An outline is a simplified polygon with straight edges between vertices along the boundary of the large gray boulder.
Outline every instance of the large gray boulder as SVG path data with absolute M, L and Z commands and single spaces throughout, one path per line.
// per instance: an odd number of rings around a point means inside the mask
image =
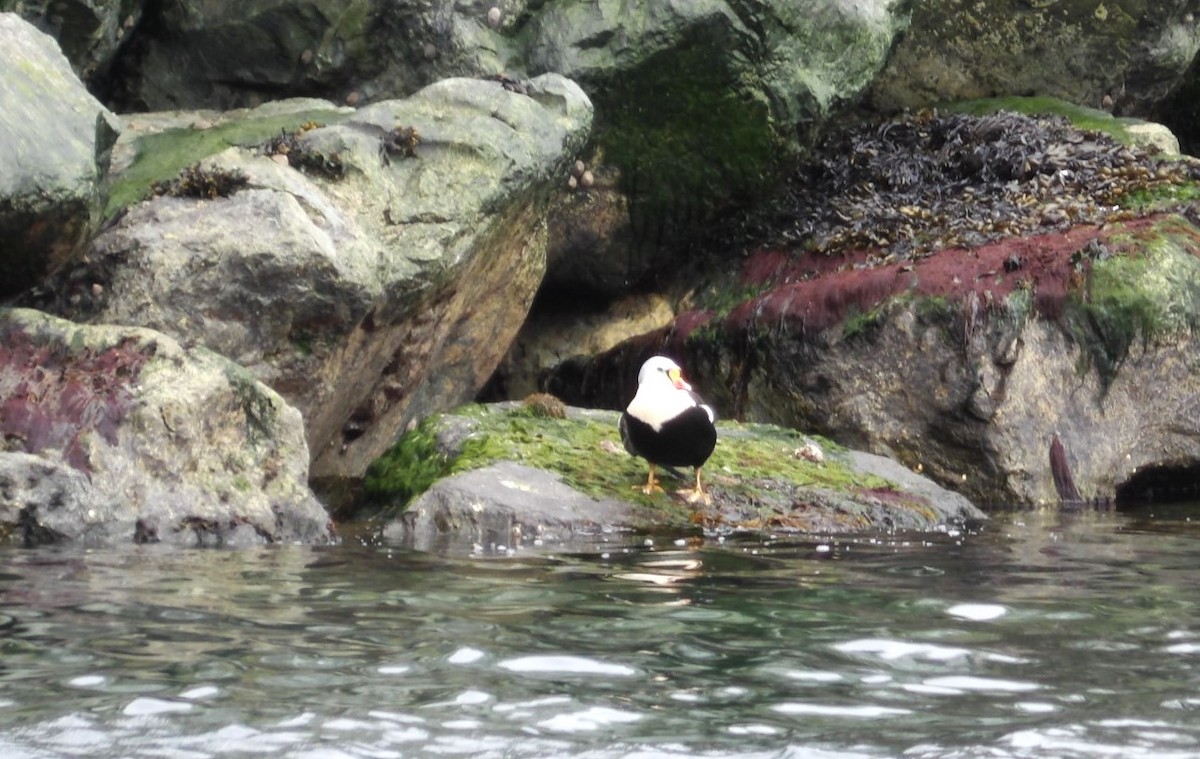
M 117 135 L 116 119 L 80 83 L 54 40 L 13 13 L 0 13 L 0 138 L 0 241 L 0 267 L 6 272 L 0 279 L 0 299 L 29 287 L 49 271 L 72 259 L 95 230 L 103 204 L 102 189 L 108 163 L 108 154 Z
M 511 28 L 527 12 L 524 0 L 504 2 L 504 13 L 494 25 L 489 18 L 492 2 L 433 3 L 410 0 L 382 3 L 369 0 L 260 0 L 250 5 L 193 2 L 187 0 L 157 7 L 153 26 L 137 26 L 114 57 L 122 75 L 113 85 L 114 96 L 130 110 L 251 107 L 278 97 L 315 94 L 341 102 L 365 102 L 405 96 L 442 78 L 503 73 L 514 47 L 501 27 Z
M 241 363 L 295 404 L 304 414 L 316 477 L 358 476 L 412 420 L 471 399 L 488 379 L 526 315 L 546 265 L 545 210 L 590 131 L 592 106 L 579 87 L 557 75 L 544 75 L 525 84 L 519 93 L 494 81 L 452 79 L 439 82 L 406 99 L 376 103 L 351 114 L 326 111 L 320 125 L 293 133 L 287 147 L 234 146 L 204 159 L 192 184 L 211 178 L 235 178 L 227 195 L 191 197 L 184 188 L 137 203 L 94 240 L 82 263 L 54 284 L 54 308 L 76 320 L 146 326 L 201 344 Z M 205 114 L 202 127 L 172 131 L 186 145 L 210 146 L 206 130 L 233 130 L 227 123 L 215 127 Z M 284 103 L 241 114 L 248 121 L 279 113 Z M 121 176 L 136 175 L 155 155 L 138 155 Z M 173 123 L 138 117 L 141 123 Z
M 326 543 L 334 538 L 328 515 L 307 486 L 308 457 L 299 413 L 240 367 L 202 348 L 185 348 L 164 334 L 128 327 L 75 324 L 34 311 L 15 309 L 0 312 L 0 430 L 7 444 L 0 454 L 0 525 L 5 533 L 29 544 L 60 540 L 97 544 L 161 541 L 189 545 L 219 545 L 285 542 Z
M 913 5 L 911 26 L 868 91 L 867 101 L 881 110 L 914 109 L 961 99 L 1016 95 L 1056 96 L 1079 104 L 1142 117 L 1153 112 L 1154 106 L 1184 83 L 1200 45 L 1200 25 L 1196 21 L 1194 4 L 1186 0 L 1123 1 L 1096 3 L 1001 1 L 981 3 L 958 0 L 922 0 Z
M 615 0 L 577 1 L 548 4 L 529 20 L 526 58 L 531 71 L 554 70 L 599 89 L 608 89 L 647 65 L 677 72 L 676 88 L 686 91 L 698 84 L 709 84 L 708 71 L 724 71 L 730 86 L 752 104 L 765 106 L 784 140 L 797 125 L 820 121 L 863 90 L 883 65 L 896 35 L 907 26 L 907 16 L 892 2 L 871 1 L 851 4 L 816 0 L 803 1 L 761 0 L 748 5 L 709 0 L 645 3 L 633 8 Z M 702 59 L 704 67 L 688 71 L 682 63 Z M 665 93 L 646 92 L 642 94 L 648 104 Z

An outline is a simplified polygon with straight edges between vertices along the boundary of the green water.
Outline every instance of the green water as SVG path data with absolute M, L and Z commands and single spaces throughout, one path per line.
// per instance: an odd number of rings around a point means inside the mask
M 181 551 L 149 546 L 110 552 L 67 549 L 7 550 L 0 581 L 0 757 L 36 757 L 643 757 L 1179 757 L 1200 755 L 1200 530 L 1181 507 L 1166 515 L 1024 513 L 999 516 L 977 533 L 813 538 L 602 541 L 560 554 L 551 545 L 500 557 L 436 556 L 350 540 L 337 548 Z

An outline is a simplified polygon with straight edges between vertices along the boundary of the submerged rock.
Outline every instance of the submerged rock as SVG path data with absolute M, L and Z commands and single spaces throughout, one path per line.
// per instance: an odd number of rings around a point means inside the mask
M 876 530 L 933 530 L 984 518 L 969 501 L 881 457 L 845 449 L 832 443 L 773 426 L 719 422 L 719 445 L 703 471 L 713 504 L 695 508 L 670 493 L 645 496 L 638 486 L 645 481 L 646 463 L 629 455 L 622 447 L 617 429 L 617 412 L 568 408 L 565 419 L 538 413 L 532 406 L 505 403 L 466 407 L 430 419 L 404 437 L 367 473 L 365 505 L 392 515 L 383 535 L 423 548 L 479 545 L 486 549 L 527 545 L 534 541 L 557 545 L 620 539 L 619 534 L 684 531 L 849 532 Z M 805 447 L 823 450 L 823 459 L 815 462 Z
M 329 517 L 307 486 L 308 457 L 299 413 L 242 368 L 204 349 L 183 347 L 163 334 L 137 328 L 78 325 L 32 311 L 17 309 L 0 312 L 0 427 L 5 449 L 0 454 L 0 532 L 28 544 L 66 540 L 90 544 L 161 541 L 193 546 L 285 542 L 325 543 L 334 539 Z

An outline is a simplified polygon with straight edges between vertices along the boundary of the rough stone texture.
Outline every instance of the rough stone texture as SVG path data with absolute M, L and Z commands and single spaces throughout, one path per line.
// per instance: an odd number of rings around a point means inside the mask
M 282 94 L 348 94 L 350 80 L 368 70 L 372 56 L 368 38 L 376 14 L 369 0 L 298 2 L 288 0 L 260 0 L 250 4 L 182 2 L 164 4 L 155 9 L 154 24 L 137 27 L 115 66 L 120 75 L 111 90 L 124 109 L 156 111 L 202 107 L 229 108 L 255 105 Z
M 283 95 L 319 95 L 341 102 L 377 100 L 404 96 L 442 78 L 503 73 L 512 45 L 505 32 L 525 11 L 526 2 L 509 0 L 503 4 L 505 13 L 498 29 L 486 23 L 492 2 L 433 3 L 409 0 L 381 3 L 370 0 L 257 0 L 249 6 L 185 1 L 156 7 L 152 23 L 136 28 L 114 64 L 121 78 L 113 84 L 114 96 L 130 110 L 159 110 L 202 107 L 228 108 L 252 106 Z
M 575 187 L 559 196 L 549 215 L 549 255 L 543 289 L 564 300 L 584 300 L 593 302 L 619 297 L 628 292 L 632 285 L 647 276 L 650 259 L 635 252 L 640 242 L 629 225 L 629 198 L 621 191 L 616 167 L 579 162 L 591 176 L 592 186 L 582 187 L 576 177 Z
M 12 13 L 0 13 L 0 120 L 0 241 L 0 267 L 6 272 L 0 279 L 0 298 L 21 291 L 77 253 L 94 230 L 102 205 L 102 184 L 108 164 L 108 153 L 117 134 L 115 118 L 81 85 L 53 39 Z
M 1200 26 L 1195 19 L 1195 5 L 1188 0 L 1093 2 L 1027 2 L 1020 0 L 981 3 L 967 0 L 924 0 L 913 5 L 911 26 L 868 91 L 867 101 L 883 111 L 926 107 L 940 102 L 1000 95 L 1052 95 L 1080 104 L 1141 116 L 1181 84 L 1200 46 Z
M 399 519 L 390 522 L 384 531 L 384 537 L 419 550 L 442 552 L 457 550 L 479 550 L 490 553 L 533 546 L 536 540 L 552 550 L 576 549 L 580 546 L 618 538 L 621 525 L 630 523 L 629 504 L 613 499 L 597 499 L 578 492 L 567 485 L 555 474 L 514 462 L 502 461 L 493 465 L 440 480 L 416 500 Z
M 35 311 L 16 309 L 0 312 L 0 430 L 5 440 L 0 456 L 0 525 L 29 544 L 64 539 L 100 544 L 157 540 L 188 545 L 221 545 L 287 541 L 322 543 L 334 539 L 328 516 L 307 486 L 308 457 L 299 412 L 236 365 L 202 348 L 185 349 L 166 335 L 138 328 L 73 324 Z
M 1196 346 L 1191 339 L 1135 346 L 1111 384 L 1106 389 L 1096 371 L 1080 371 L 1089 359 L 1058 326 L 1036 318 L 1020 326 L 987 330 L 965 344 L 947 335 L 946 323 L 927 323 L 910 310 L 890 315 L 885 326 L 868 343 L 832 343 L 808 359 L 781 339 L 762 356 L 777 371 L 756 371 L 750 414 L 812 425 L 841 440 L 898 458 L 983 505 L 997 507 L 1059 502 L 1048 456 L 1055 435 L 1063 441 L 1080 494 L 1086 499 L 1113 499 L 1119 486 L 1140 469 L 1200 461 L 1200 390 Z
M 710 53 L 712 67 L 729 69 L 733 84 L 751 101 L 767 103 L 783 139 L 797 125 L 826 117 L 836 105 L 860 93 L 883 64 L 895 37 L 907 22 L 892 2 L 884 0 L 849 4 L 820 0 L 729 3 L 712 0 L 674 0 L 640 5 L 632 14 L 630 6 L 617 0 L 578 0 L 547 5 L 529 21 L 528 67 L 533 71 L 558 71 L 587 85 L 604 87 L 650 59 L 665 64 L 657 55 L 670 50 L 684 51 L 699 46 Z
M 297 151 L 341 165 L 340 174 L 304 173 L 251 149 L 235 147 L 204 160 L 204 170 L 245 174 L 249 186 L 229 196 L 209 199 L 157 196 L 136 206 L 95 239 L 83 263 L 55 285 L 56 309 L 74 319 L 154 327 L 183 340 L 194 340 L 246 366 L 303 411 L 316 477 L 359 476 L 410 421 L 472 398 L 489 378 L 524 319 L 546 266 L 545 210 L 591 126 L 591 103 L 576 85 L 554 74 L 532 80 L 521 94 L 492 81 L 446 79 L 404 100 L 374 103 L 338 123 L 308 130 L 297 138 Z M 412 157 L 385 147 L 385 140 L 396 127 L 415 127 L 420 136 Z
M 425 3 L 406 0 L 391 3 L 277 0 L 260 0 L 249 7 L 206 4 L 190 0 L 161 7 L 153 25 L 137 28 L 121 59 L 126 107 L 144 110 L 255 105 L 270 96 L 317 94 L 340 101 L 351 92 L 370 99 L 403 96 L 444 77 L 559 73 L 599 87 L 665 50 L 686 49 L 700 40 L 719 42 L 712 49 L 749 97 L 768 102 L 785 136 L 793 125 L 827 112 L 834 102 L 856 95 L 883 63 L 894 37 L 907 21 L 890 0 L 849 4 L 824 0 L 729 3 L 710 0 L 677 0 L 633 5 L 615 0 L 571 0 L 547 4 L 512 0 L 508 2 Z M 502 10 L 500 23 L 494 27 L 487 22 L 493 4 Z

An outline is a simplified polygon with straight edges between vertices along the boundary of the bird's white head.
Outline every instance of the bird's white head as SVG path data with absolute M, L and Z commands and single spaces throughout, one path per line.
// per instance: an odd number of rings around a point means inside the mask
M 691 390 L 691 386 L 683 379 L 681 367 L 673 360 L 665 356 L 654 356 L 645 362 L 639 371 L 638 380 L 639 387 L 648 382 L 663 381 L 662 377 L 677 389 Z

